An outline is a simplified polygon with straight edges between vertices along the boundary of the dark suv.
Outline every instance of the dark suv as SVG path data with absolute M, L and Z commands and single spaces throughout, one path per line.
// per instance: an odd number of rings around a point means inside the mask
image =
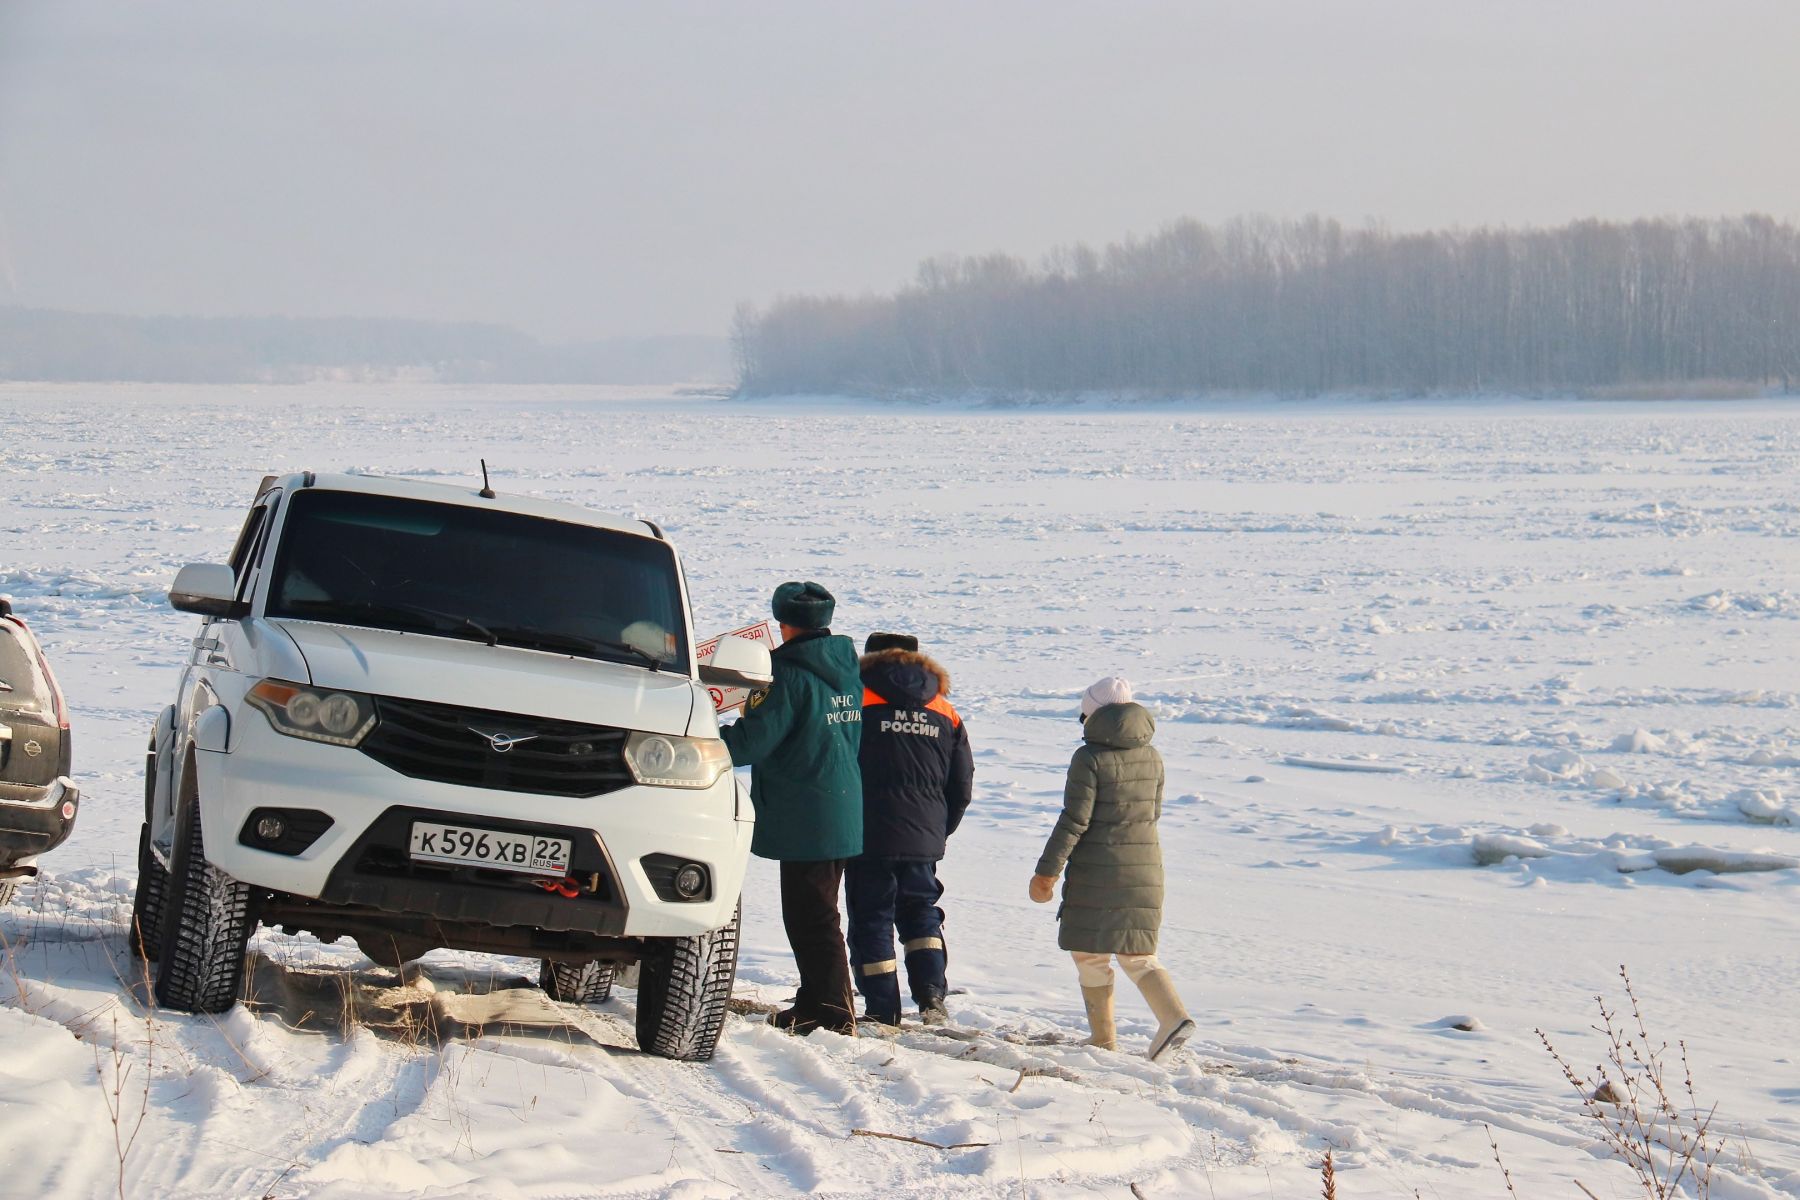
M 14 614 L 10 597 L 0 596 L 0 904 L 9 903 L 20 879 L 35 877 L 37 856 L 60 845 L 71 833 L 79 805 L 79 794 L 70 779 L 71 741 L 65 701 L 38 643 L 23 620 Z

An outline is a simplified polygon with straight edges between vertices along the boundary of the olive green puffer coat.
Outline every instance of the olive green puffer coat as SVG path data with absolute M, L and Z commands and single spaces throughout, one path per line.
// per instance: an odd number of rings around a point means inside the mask
M 1040 875 L 1055 878 L 1067 864 L 1058 942 L 1062 949 L 1087 953 L 1154 954 L 1161 920 L 1164 880 L 1157 826 L 1164 787 L 1164 767 L 1158 751 L 1150 744 L 1156 727 L 1151 713 L 1136 703 L 1105 705 L 1090 715 L 1084 726 L 1085 744 L 1075 752 L 1068 771 L 1063 810 L 1035 870 Z

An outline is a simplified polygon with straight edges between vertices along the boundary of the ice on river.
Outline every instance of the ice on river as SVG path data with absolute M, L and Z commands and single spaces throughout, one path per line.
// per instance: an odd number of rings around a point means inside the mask
M 82 825 L 0 920 L 0 1169 L 18 1194 L 242 1197 L 859 1195 L 1247 1197 L 1316 1195 L 1319 1158 L 1333 1150 L 1340 1196 L 1506 1196 L 1483 1125 L 1491 1128 L 1522 1195 L 1631 1194 L 1532 1031 L 1540 1026 L 1576 1061 L 1596 1061 L 1592 1001 L 1627 963 L 1656 1037 L 1687 1040 L 1698 1091 L 1727 1137 L 1714 1195 L 1800 1198 L 1800 820 L 1800 700 L 1793 669 L 1800 574 L 1800 414 L 1772 404 L 1536 405 L 1494 402 L 991 410 L 828 401 L 737 403 L 650 390 L 334 386 L 243 388 L 0 385 L 0 580 L 52 654 L 73 708 Z M 142 745 L 193 631 L 161 598 L 180 563 L 221 559 L 262 473 L 312 467 L 474 482 L 484 456 L 499 487 L 656 519 L 684 551 L 699 626 L 717 632 L 761 618 L 775 582 L 816 578 L 838 594 L 840 632 L 910 628 L 950 669 L 977 751 L 977 798 L 944 863 L 955 1037 L 913 1027 L 894 1038 L 788 1038 L 740 1015 L 711 1066 L 672 1065 L 631 1051 L 632 991 L 586 1011 L 545 1004 L 525 987 L 532 963 L 437 953 L 406 977 L 384 978 L 349 946 L 259 934 L 258 1004 L 215 1020 L 148 1011 L 122 936 L 133 884 Z M 1161 829 L 1170 876 L 1162 949 L 1201 1030 L 1171 1067 L 1080 1047 L 1081 997 L 1048 908 L 1024 895 L 1077 738 L 1076 695 L 1106 673 L 1126 674 L 1157 717 L 1170 778 Z M 748 881 L 741 999 L 776 1003 L 793 984 L 767 863 Z M 1141 1049 L 1153 1023 L 1129 991 L 1119 1004 L 1123 1047 Z M 132 1141 L 119 1165 L 111 1111 Z

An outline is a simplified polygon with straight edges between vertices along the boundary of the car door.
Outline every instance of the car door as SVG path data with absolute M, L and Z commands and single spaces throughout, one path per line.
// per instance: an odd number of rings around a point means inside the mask
M 207 710 L 222 703 L 229 703 L 242 692 L 240 663 L 247 659 L 239 623 L 231 619 L 205 617 L 190 645 L 190 654 L 181 681 L 174 724 L 177 734 L 169 775 L 170 785 L 162 790 L 155 815 L 157 843 L 167 845 L 169 826 L 166 818 L 172 814 L 178 788 L 174 786 L 179 764 L 185 760 L 196 722 Z M 237 597 L 243 598 L 253 577 L 253 565 L 266 543 L 275 500 L 280 494 L 279 490 L 262 492 L 246 515 L 228 561 L 237 584 Z
M 247 684 L 240 685 L 243 674 L 256 671 L 256 632 L 250 617 L 235 620 L 219 618 L 209 620 L 195 646 L 196 664 L 206 670 L 216 701 L 234 705 Z M 274 487 L 263 492 L 249 514 L 230 561 L 236 584 L 235 598 L 247 606 L 255 595 L 258 580 L 270 555 L 269 549 L 283 490 Z

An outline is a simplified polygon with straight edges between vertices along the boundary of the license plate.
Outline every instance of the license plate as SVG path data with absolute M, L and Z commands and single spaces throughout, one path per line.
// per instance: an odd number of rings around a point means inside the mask
M 565 839 L 465 827 L 433 822 L 415 822 L 411 828 L 409 851 L 412 859 L 470 865 L 522 873 L 561 876 L 568 874 L 571 842 Z

